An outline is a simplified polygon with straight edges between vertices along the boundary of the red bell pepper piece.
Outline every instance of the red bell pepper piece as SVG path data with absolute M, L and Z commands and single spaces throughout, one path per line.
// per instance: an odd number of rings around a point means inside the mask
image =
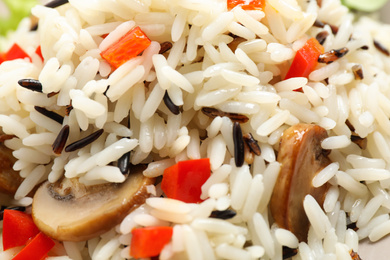
M 48 252 L 54 247 L 55 243 L 52 239 L 41 232 L 39 232 L 18 254 L 12 259 L 15 260 L 40 260 L 46 257 Z
M 260 10 L 264 9 L 265 5 L 265 0 L 227 0 L 227 7 L 229 11 L 233 9 L 234 7 L 239 6 L 244 10 Z
M 202 201 L 200 198 L 202 186 L 210 176 L 211 171 L 209 158 L 202 159 L 181 161 L 174 165 L 168 168 L 164 171 L 161 187 L 165 194 L 169 198 L 180 200 L 184 202 L 191 203 L 197 203 Z
M 23 212 L 15 210 L 9 210 L 5 209 L 3 217 L 3 232 L 2 236 L 3 240 L 3 246 L 4 250 L 15 247 L 20 246 L 24 246 L 28 241 L 39 233 L 39 230 L 34 223 L 31 216 Z
M 135 258 L 146 258 L 151 257 L 158 256 L 163 248 L 171 239 L 173 232 L 173 228 L 165 226 L 158 226 L 155 227 L 136 228 L 132 230 L 132 236 L 130 248 L 130 255 Z
M 16 43 L 14 43 L 10 49 L 6 52 L 5 56 L 5 60 L 12 60 L 21 58 L 22 59 L 27 58 L 31 61 L 32 61 L 28 54 Z
M 35 52 L 42 60 L 43 62 L 44 59 L 42 55 L 41 48 L 40 44 L 36 49 Z
M 5 61 L 5 53 L 0 53 L 0 64 Z
M 115 68 L 117 68 L 124 63 L 129 60 L 135 57 L 146 49 L 151 43 L 151 41 L 138 26 L 131 30 L 116 42 L 109 46 L 106 50 L 102 51 L 101 55 L 103 59 L 104 59 L 109 63 Z
M 293 77 L 308 77 L 310 73 L 314 70 L 318 63 L 318 56 L 324 52 L 324 48 L 315 38 L 311 38 L 305 43 L 303 47 L 298 50 L 288 71 L 286 75 L 285 80 Z

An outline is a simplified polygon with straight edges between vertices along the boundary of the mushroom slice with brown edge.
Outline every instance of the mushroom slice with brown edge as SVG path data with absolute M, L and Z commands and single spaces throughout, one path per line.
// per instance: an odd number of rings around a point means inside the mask
M 313 187 L 312 180 L 318 172 L 332 162 L 327 156 L 329 152 L 321 148 L 321 142 L 328 136 L 326 130 L 320 126 L 308 124 L 298 124 L 285 130 L 281 139 L 277 159 L 281 164 L 281 168 L 273 192 L 270 203 L 270 207 L 271 213 L 277 225 L 282 228 L 289 230 L 296 235 L 299 241 L 307 241 L 307 237 L 309 226 L 309 221 L 305 213 L 303 206 L 304 197 L 310 193 L 322 207 L 327 190 L 329 186 L 328 183 L 317 188 Z
M 12 150 L 11 150 L 5 146 L 1 141 L 0 144 L 0 193 L 5 193 L 7 194 L 14 195 L 16 191 L 24 179 L 20 177 L 19 173 L 14 170 L 13 171 L 13 166 L 16 161 L 16 159 L 12 154 Z M 1 135 L 4 136 L 6 135 Z
M 32 207 L 32 214 L 34 221 L 38 228 L 46 234 L 55 239 L 62 241 L 82 241 L 90 239 L 108 231 L 116 225 L 120 223 L 127 214 L 144 203 L 146 199 L 149 195 L 146 189 L 146 186 L 154 183 L 154 179 L 145 177 L 143 174 L 144 167 L 136 166 L 127 178 L 124 183 L 111 183 L 88 186 L 80 183 L 76 178 L 70 179 L 64 178 L 61 182 L 53 183 L 45 182 L 37 191 L 34 197 Z

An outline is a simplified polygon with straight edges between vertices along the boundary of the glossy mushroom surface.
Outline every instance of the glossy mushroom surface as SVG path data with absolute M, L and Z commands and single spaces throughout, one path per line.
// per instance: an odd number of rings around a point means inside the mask
M 19 173 L 14 170 L 13 171 L 13 166 L 16 161 L 16 159 L 12 154 L 12 150 L 11 150 L 4 145 L 4 144 L 0 142 L 0 193 L 6 193 L 4 194 L 14 195 L 16 191 L 20 185 L 23 180 L 24 179 L 20 177 Z
M 56 183 L 45 182 L 37 191 L 34 197 L 32 208 L 32 215 L 35 223 L 41 231 L 53 238 L 62 241 L 82 241 L 90 239 L 106 232 L 121 222 L 126 215 L 133 210 L 144 203 L 149 194 L 146 189 L 146 186 L 154 183 L 154 179 L 145 177 L 142 172 L 145 168 L 139 168 L 128 176 L 124 183 L 112 183 L 88 186 L 79 183 L 77 179 L 64 179 L 60 182 Z
M 318 172 L 332 162 L 328 157 L 329 151 L 321 149 L 321 142 L 328 136 L 326 130 L 320 126 L 308 124 L 298 124 L 285 130 L 281 139 L 279 149 L 277 160 L 281 163 L 281 169 L 273 191 L 270 203 L 270 207 L 273 218 L 279 227 L 289 230 L 295 234 L 300 241 L 306 241 L 309 227 L 309 221 L 305 213 L 303 206 L 303 200 L 307 194 L 311 194 L 322 207 L 328 187 L 328 183 L 317 188 L 312 185 L 312 181 Z

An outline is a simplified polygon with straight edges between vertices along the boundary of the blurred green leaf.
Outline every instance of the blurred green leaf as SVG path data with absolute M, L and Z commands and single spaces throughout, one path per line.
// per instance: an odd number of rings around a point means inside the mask
M 360 11 L 371 12 L 375 11 L 379 9 L 384 5 L 385 5 L 388 0 L 342 0 L 342 3 L 346 6 L 352 9 L 358 10 Z
M 22 19 L 30 14 L 30 12 L 31 8 L 37 4 L 38 4 L 38 0 L 2 0 L 8 8 L 9 14 L 7 17 L 0 17 L 0 35 L 6 35 L 7 32 L 11 30 L 15 30 Z

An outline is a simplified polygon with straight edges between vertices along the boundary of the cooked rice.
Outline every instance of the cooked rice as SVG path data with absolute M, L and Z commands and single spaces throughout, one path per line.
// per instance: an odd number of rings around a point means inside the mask
M 31 13 L 39 18 L 38 31 L 30 31 L 30 19 L 24 19 L 16 30 L 0 41 L 6 48 L 17 42 L 32 59 L 7 61 L 0 65 L 0 131 L 16 137 L 4 142 L 17 160 L 13 167 L 24 179 L 13 198 L 1 195 L 0 204 L 29 206 L 33 202 L 29 192 L 41 182 L 77 177 L 86 185 L 111 182 L 120 183 L 126 178 L 114 164 L 122 155 L 131 152 L 131 164 L 149 164 L 143 174 L 148 177 L 161 177 L 166 169 L 180 160 L 210 158 L 212 174 L 202 187 L 201 204 L 191 204 L 165 198 L 159 184 L 146 187 L 151 197 L 145 203 L 125 217 L 121 224 L 104 234 L 84 242 L 57 242 L 50 260 L 83 259 L 130 259 L 131 230 L 136 227 L 173 226 L 173 237 L 160 254 L 160 259 L 283 259 L 283 247 L 296 248 L 299 253 L 291 259 L 350 259 L 349 250 L 359 251 L 359 241 L 365 239 L 376 241 L 390 234 L 390 174 L 388 165 L 390 161 L 390 103 L 389 90 L 390 60 L 375 47 L 374 40 L 389 50 L 390 42 L 387 38 L 390 28 L 368 17 L 357 18 L 336 0 L 323 0 L 319 7 L 317 1 L 267 0 L 265 10 L 246 11 L 239 7 L 227 12 L 225 1 L 159 0 L 101 0 L 96 1 L 72 0 L 56 9 L 41 6 L 34 7 Z M 299 242 L 294 234 L 277 226 L 270 215 L 268 206 L 281 165 L 277 161 L 278 145 L 284 130 L 298 123 L 312 123 L 324 127 L 330 136 L 321 143 L 323 149 L 331 150 L 329 157 L 333 162 L 317 174 L 313 181 L 315 187 L 330 185 L 323 204 L 319 205 L 309 194 L 304 201 L 304 208 L 311 223 L 307 242 Z M 329 64 L 321 64 L 307 77 L 283 79 L 296 52 L 308 39 L 325 30 L 328 34 L 323 44 L 325 51 L 346 47 L 350 50 L 345 56 Z M 144 52 L 114 70 L 99 54 L 135 26 L 139 26 L 153 42 Z M 249 122 L 240 124 L 243 132 L 252 134 L 259 144 L 261 155 L 254 156 L 253 161 L 238 168 L 234 162 L 233 122 L 226 116 L 209 117 L 201 111 L 202 107 L 212 107 L 227 113 L 236 113 L 248 116 Z M 64 124 L 70 126 L 68 145 L 103 128 L 103 133 L 97 140 L 69 153 L 54 154 L 51 146 Z M 61 124 L 34 110 L 35 105 L 65 116 L 65 109 L 70 103 L 72 107 Z M 17 82 L 26 78 L 38 79 L 42 84 L 42 94 L 20 87 Z M 229 220 L 211 218 L 210 214 L 216 210 L 222 211 L 232 209 L 238 214 Z M 181 111 L 178 115 L 173 114 L 163 101 L 166 94 Z M 367 147 L 363 148 L 351 141 L 352 134 L 367 139 Z M 20 248 L 0 252 L 0 259 L 10 259 Z M 364 77 L 354 78 L 353 65 L 361 65 Z M 172 42 L 172 49 L 160 54 L 160 43 Z M 35 52 L 37 45 L 41 46 L 44 62 Z M 322 29 L 312 25 L 317 19 L 325 24 Z M 357 230 L 349 228 L 349 221 L 356 222 Z M 338 28 L 338 33 L 333 35 L 331 25 Z

